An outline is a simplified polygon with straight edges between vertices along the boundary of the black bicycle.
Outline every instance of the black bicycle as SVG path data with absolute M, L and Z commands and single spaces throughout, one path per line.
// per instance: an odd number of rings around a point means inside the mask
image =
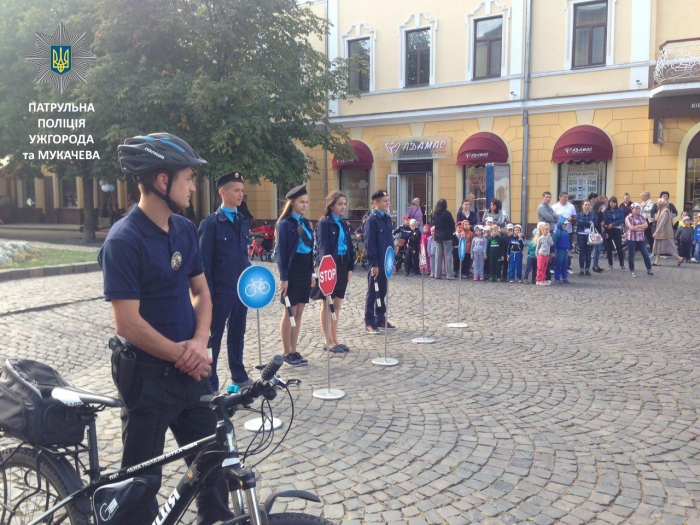
M 20 524 L 125 525 L 133 522 L 134 509 L 142 503 L 148 479 L 140 476 L 162 466 L 186 457 L 195 456 L 186 473 L 161 507 L 155 525 L 173 525 L 178 522 L 210 474 L 220 468 L 227 481 L 234 517 L 216 525 L 332 525 L 329 521 L 310 515 L 298 513 L 271 513 L 274 501 L 281 497 L 321 502 L 317 496 L 302 490 L 283 491 L 272 495 L 263 503 L 258 502 L 255 474 L 252 469 L 244 466 L 246 457 L 264 450 L 271 445 L 273 438 L 270 402 L 280 389 L 284 389 L 292 402 L 290 426 L 294 416 L 293 400 L 288 386 L 301 384 L 298 380 L 284 381 L 276 375 L 283 362 L 282 356 L 277 356 L 263 369 L 259 380 L 238 392 L 202 397 L 215 413 L 218 421 L 215 434 L 137 465 L 111 473 L 103 473 L 99 465 L 96 428 L 97 413 L 107 407 L 121 407 L 121 401 L 72 387 L 54 388 L 50 395 L 88 417 L 88 444 L 71 447 L 40 446 L 26 442 L 0 451 L 0 474 L 2 482 L 0 508 L 0 523 L 9 525 Z M 231 418 L 237 410 L 248 409 L 260 397 L 264 398 L 259 414 L 267 424 L 261 425 L 259 442 L 253 450 L 254 438 L 245 452 L 239 451 Z M 79 473 L 82 469 L 91 481 L 85 486 Z M 263 460 L 276 450 L 278 444 Z M 88 462 L 83 462 L 86 453 Z

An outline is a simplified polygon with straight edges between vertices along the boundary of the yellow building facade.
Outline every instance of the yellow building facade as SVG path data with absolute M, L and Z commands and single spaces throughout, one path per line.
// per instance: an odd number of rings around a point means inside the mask
M 327 159 L 328 171 L 310 174 L 311 219 L 323 212 L 324 188 L 345 190 L 350 199 L 350 219 L 358 219 L 370 207 L 369 196 L 376 189 L 388 188 L 398 219 L 413 198 L 418 197 L 428 215 L 438 198 L 446 198 L 449 209 L 455 212 L 468 192 L 475 193 L 482 209 L 493 196 L 504 197 L 504 209 L 513 222 L 536 223 L 536 210 L 543 192 L 568 191 L 576 203 L 593 191 L 610 196 L 628 193 L 637 201 L 644 190 L 654 197 L 667 190 L 678 209 L 700 209 L 700 164 L 692 160 L 700 155 L 700 33 L 691 23 L 700 16 L 700 2 L 689 0 L 451 0 L 429 3 L 417 1 L 325 0 L 299 3 L 330 21 L 329 58 L 363 56 L 368 66 L 354 72 L 353 79 L 363 92 L 361 98 L 330 102 L 330 119 L 347 129 L 358 159 Z M 247 188 L 250 210 L 258 218 L 275 218 L 279 191 L 271 183 Z M 489 194 L 489 174 L 484 165 L 493 162 L 496 180 Z M 323 151 L 310 151 L 320 167 L 324 166 Z M 688 71 L 682 78 L 673 77 L 677 70 Z M 659 117 L 650 118 L 655 103 Z

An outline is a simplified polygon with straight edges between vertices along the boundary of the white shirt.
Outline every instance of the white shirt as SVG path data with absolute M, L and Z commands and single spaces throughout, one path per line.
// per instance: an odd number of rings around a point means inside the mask
M 576 215 L 575 207 L 572 203 L 568 202 L 564 206 L 558 202 L 551 207 L 558 216 L 564 216 L 568 221 L 571 217 Z M 568 232 L 571 233 L 573 230 L 570 222 L 566 223 L 563 228 Z

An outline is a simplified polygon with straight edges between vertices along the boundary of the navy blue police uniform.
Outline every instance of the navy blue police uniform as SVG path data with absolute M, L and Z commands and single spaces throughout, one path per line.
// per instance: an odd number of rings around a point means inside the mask
M 344 299 L 348 281 L 348 273 L 354 271 L 355 257 L 355 252 L 352 240 L 353 236 L 353 230 L 344 219 L 335 217 L 331 214 L 327 214 L 319 222 L 317 226 L 317 232 L 318 258 L 316 262 L 317 266 L 320 265 L 321 259 L 327 255 L 331 255 L 336 263 L 337 275 L 337 282 L 331 297 Z M 340 251 L 345 251 L 340 255 L 339 250 L 341 230 L 343 234 L 343 246 Z M 322 298 L 322 292 L 318 298 Z
M 237 292 L 237 285 L 240 275 L 250 264 L 248 257 L 248 251 L 250 225 L 246 217 L 237 210 L 228 210 L 222 206 L 201 222 L 198 231 L 199 245 L 204 271 L 212 298 L 213 308 L 209 345 L 212 350 L 212 372 L 210 379 L 214 391 L 219 390 L 219 378 L 217 374 L 217 365 L 224 329 L 228 323 L 227 348 L 228 362 L 232 380 L 237 383 L 241 383 L 249 379 L 243 361 L 244 339 L 248 309 L 241 301 Z M 220 177 L 217 181 L 217 189 L 229 182 L 243 182 L 243 176 L 236 171 Z
M 155 224 L 138 206 L 134 206 L 129 214 L 112 227 L 97 258 L 104 274 L 104 294 L 106 300 L 138 300 L 140 316 L 163 336 L 174 342 L 191 340 L 195 332 L 195 314 L 190 296 L 190 279 L 203 273 L 195 226 L 183 216 L 171 215 L 167 232 Z M 180 447 L 215 433 L 216 419 L 214 413 L 199 398 L 213 393 L 208 380 L 199 381 L 177 370 L 172 362 L 161 360 L 126 341 L 125 345 L 137 355 L 134 375 L 129 392 L 119 392 L 125 404 L 121 414 L 123 447 L 122 468 L 146 461 L 163 453 L 166 429 L 170 428 Z M 199 523 L 211 523 L 231 516 L 227 503 L 227 486 L 222 476 L 216 476 L 216 481 L 204 487 L 197 497 Z M 144 498 L 145 506 L 137 523 L 150 524 L 158 514 L 156 495 L 160 485 L 161 469 L 151 475 L 149 497 Z
M 367 258 L 370 268 L 378 267 L 379 271 L 376 279 L 379 289 L 378 295 L 374 287 L 375 280 L 370 270 L 368 274 L 368 289 L 365 308 L 365 325 L 375 328 L 385 324 L 385 316 L 386 312 L 385 301 L 387 286 L 387 282 L 384 265 L 385 254 L 387 249 L 393 245 L 392 222 L 388 214 L 375 209 L 366 221 L 363 232 Z M 381 306 L 376 305 L 377 294 L 381 300 Z

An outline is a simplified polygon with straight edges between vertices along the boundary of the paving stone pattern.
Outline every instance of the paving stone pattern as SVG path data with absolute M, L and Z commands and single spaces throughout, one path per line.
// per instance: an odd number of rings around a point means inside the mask
M 304 511 L 341 523 L 483 524 L 700 524 L 700 423 L 698 418 L 700 365 L 697 315 L 700 265 L 678 268 L 666 259 L 654 278 L 613 271 L 587 278 L 571 277 L 573 285 L 545 286 L 464 282 L 462 303 L 469 329 L 446 328 L 446 323 L 456 320 L 457 282 L 426 280 L 426 334 L 437 339 L 434 345 L 416 345 L 410 341 L 421 334 L 420 280 L 397 275 L 390 283 L 390 320 L 400 328 L 388 337 L 388 354 L 401 360 L 397 368 L 381 368 L 370 361 L 383 352 L 384 337 L 362 333 L 365 275 L 359 271 L 352 280 L 342 312 L 341 334 L 351 353 L 332 356 L 332 386 L 347 392 L 341 401 L 320 401 L 311 392 L 326 385 L 326 360 L 318 324 L 318 303 L 310 305 L 305 316 L 299 349 L 311 362 L 309 367 L 283 370 L 283 376 L 300 378 L 304 384 L 295 391 L 295 419 L 285 443 L 257 468 L 263 495 L 293 487 L 312 490 L 322 498 L 322 505 L 296 500 L 278 500 L 275 510 Z M 110 306 L 101 297 L 101 275 L 97 273 L 0 283 L 0 357 L 33 357 L 55 366 L 77 385 L 113 395 L 106 343 L 114 331 Z M 99 416 L 98 429 L 102 462 L 111 469 L 118 466 L 121 448 L 119 412 L 110 409 Z M 276 302 L 261 312 L 264 361 L 280 351 L 278 328 L 281 306 Z M 249 312 L 245 359 L 252 366 L 258 364 L 255 313 Z M 177 483 L 181 468 L 166 470 L 163 494 Z M 291 417 L 289 401 L 278 400 L 275 414 L 287 423 Z M 239 444 L 243 446 L 250 435 L 239 425 Z M 190 510 L 184 522 L 191 523 L 195 514 Z

